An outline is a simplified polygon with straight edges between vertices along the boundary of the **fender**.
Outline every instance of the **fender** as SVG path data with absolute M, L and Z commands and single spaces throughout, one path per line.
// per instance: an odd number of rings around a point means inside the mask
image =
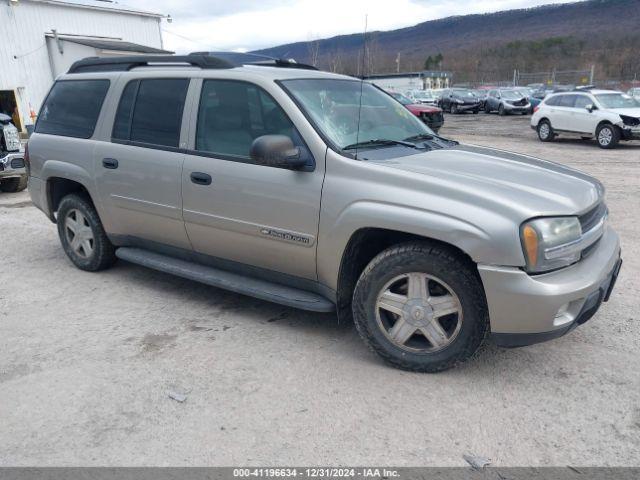
M 364 228 L 377 228 L 412 234 L 450 244 L 465 252 L 477 263 L 483 263 L 503 265 L 524 265 L 524 258 L 519 243 L 519 239 L 514 238 L 513 222 L 487 210 L 482 222 L 497 227 L 497 231 L 489 232 L 466 220 L 438 212 L 395 204 L 371 201 L 359 201 L 348 205 L 331 224 L 329 219 L 321 220 L 318 242 L 318 277 L 320 282 L 335 290 L 337 285 L 342 255 L 354 233 Z

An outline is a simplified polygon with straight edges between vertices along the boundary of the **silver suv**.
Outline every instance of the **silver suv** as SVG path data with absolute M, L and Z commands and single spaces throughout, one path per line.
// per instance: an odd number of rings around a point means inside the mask
M 499 346 L 517 347 L 559 337 L 588 320 L 610 295 L 621 264 L 618 235 L 608 226 L 603 186 L 592 177 L 560 165 L 522 155 L 454 142 L 436 135 L 392 97 L 370 84 L 285 61 L 233 62 L 217 56 L 194 54 L 180 57 L 141 57 L 81 60 L 55 82 L 43 106 L 28 146 L 29 190 L 35 204 L 56 224 L 65 253 L 78 268 L 94 272 L 111 266 L 117 258 L 243 294 L 310 311 L 335 312 L 341 321 L 353 320 L 365 342 L 392 365 L 410 370 L 434 372 L 450 368 L 472 356 L 490 333 Z

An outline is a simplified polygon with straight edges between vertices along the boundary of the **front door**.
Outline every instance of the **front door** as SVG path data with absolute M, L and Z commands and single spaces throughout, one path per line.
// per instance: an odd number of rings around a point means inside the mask
M 187 249 L 191 248 L 186 234 L 182 217 L 181 178 L 184 154 L 179 152 L 182 119 L 189 79 L 183 78 L 151 79 L 131 79 L 124 88 L 115 117 L 111 142 L 97 142 L 94 154 L 96 173 L 96 182 L 103 207 L 107 212 L 106 216 L 108 231 L 113 234 L 147 240 Z
M 314 159 L 296 128 L 280 106 L 266 91 L 254 84 L 242 81 L 203 79 L 197 110 L 192 116 L 198 120 L 193 141 L 193 151 L 185 157 L 182 181 L 184 222 L 192 245 L 197 252 L 222 259 L 308 279 L 316 280 L 316 245 L 322 184 L 324 173 L 324 158 Z M 254 138 L 269 134 L 288 135 L 308 158 L 309 171 L 295 171 L 253 164 L 248 156 Z

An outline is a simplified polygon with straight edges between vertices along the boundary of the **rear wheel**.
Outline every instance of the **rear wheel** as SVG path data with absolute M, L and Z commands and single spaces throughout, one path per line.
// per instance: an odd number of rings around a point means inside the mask
M 7 193 L 14 193 L 22 191 L 27 187 L 27 183 L 28 179 L 25 175 L 21 177 L 9 178 L 8 179 L 0 180 L 0 191 Z
M 539 139 L 543 142 L 547 142 L 552 141 L 555 135 L 552 126 L 548 120 L 544 119 L 544 120 L 540 121 L 537 127 L 537 131 Z
M 604 149 L 608 149 L 615 148 L 619 142 L 621 137 L 619 129 L 615 126 L 610 124 L 605 124 L 598 127 L 596 134 L 596 138 L 599 146 Z
M 353 295 L 353 310 L 354 320 L 359 333 L 367 345 L 389 363 L 399 368 L 423 372 L 437 372 L 451 368 L 468 359 L 479 349 L 489 329 L 487 308 L 481 283 L 470 262 L 448 248 L 423 242 L 413 242 L 389 248 L 374 258 L 361 275 Z
M 88 271 L 97 271 L 105 269 L 114 264 L 116 260 L 114 247 L 107 237 L 96 210 L 86 196 L 78 194 L 70 194 L 63 198 L 59 206 L 57 216 L 57 224 L 59 237 L 66 254 L 77 268 Z

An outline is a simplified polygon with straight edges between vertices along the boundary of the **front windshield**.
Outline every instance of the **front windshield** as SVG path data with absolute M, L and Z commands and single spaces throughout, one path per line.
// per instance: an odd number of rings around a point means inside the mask
M 336 147 L 341 150 L 353 145 L 382 139 L 401 142 L 420 135 L 434 135 L 430 129 L 408 110 L 388 95 L 371 84 L 353 80 L 319 79 L 297 79 L 281 81 L 283 85 L 296 100 L 318 130 Z
M 523 94 L 517 91 L 507 90 L 502 90 L 501 93 L 502 98 L 509 100 L 513 100 L 520 99 L 524 96 Z
M 420 99 L 429 100 L 433 98 L 433 96 L 430 92 L 422 91 L 416 91 L 418 92 L 414 92 L 414 97 Z
M 609 93 L 607 94 L 599 94 L 595 95 L 596 98 L 603 107 L 608 109 L 629 108 L 635 108 L 640 107 L 640 102 L 639 102 L 628 95 L 620 93 Z
M 390 96 L 391 95 L 397 100 L 404 105 L 408 105 L 413 104 L 413 101 L 404 95 L 400 93 L 396 92 L 390 92 Z
M 471 90 L 453 90 L 452 92 L 455 96 L 475 98 L 476 96 L 475 92 Z

